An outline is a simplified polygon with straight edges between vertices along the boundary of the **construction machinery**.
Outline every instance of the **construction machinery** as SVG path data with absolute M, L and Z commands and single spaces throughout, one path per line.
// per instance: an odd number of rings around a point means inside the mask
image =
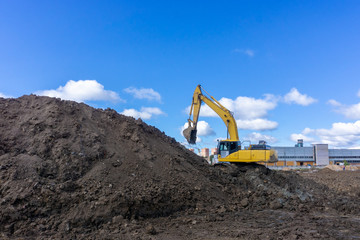
M 217 153 L 218 162 L 244 163 L 259 162 L 277 162 L 277 153 L 264 141 L 259 141 L 259 144 L 251 144 L 248 146 L 243 148 L 240 140 L 239 139 L 237 125 L 232 113 L 218 101 L 213 97 L 208 94 L 209 97 L 205 96 L 202 91 L 207 92 L 199 84 L 194 91 L 188 122 L 188 127 L 183 132 L 184 137 L 186 138 L 189 144 L 196 144 L 197 132 L 197 125 L 201 106 L 203 102 L 210 107 L 221 118 L 225 124 L 227 129 L 227 139 L 218 142 Z

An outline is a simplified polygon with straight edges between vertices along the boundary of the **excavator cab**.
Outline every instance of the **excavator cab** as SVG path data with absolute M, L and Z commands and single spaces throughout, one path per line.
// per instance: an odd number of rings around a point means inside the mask
M 221 156 L 221 158 L 225 158 L 226 157 L 230 154 L 239 151 L 237 150 L 241 150 L 241 142 L 239 141 L 219 141 L 218 148 L 217 147 L 218 152 Z

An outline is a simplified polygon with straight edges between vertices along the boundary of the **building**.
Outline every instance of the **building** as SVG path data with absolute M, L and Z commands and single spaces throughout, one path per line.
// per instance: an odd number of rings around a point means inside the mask
M 335 164 L 346 161 L 351 164 L 360 164 L 360 149 L 329 149 L 329 161 Z
M 295 147 L 303 147 L 303 139 L 298 139 L 297 142 L 297 144 L 295 144 Z
M 272 147 L 272 149 L 276 150 L 278 155 L 278 163 L 268 163 L 267 166 L 301 166 L 316 165 L 323 166 L 331 164 L 337 164 L 346 161 L 351 164 L 360 164 L 360 149 L 329 149 L 327 144 L 314 144 L 310 147 L 303 147 L 303 140 L 299 139 L 297 144 L 293 147 Z
M 209 158 L 209 148 L 202 148 L 200 154 L 202 157 Z
M 315 165 L 313 150 L 313 147 L 272 147 L 272 149 L 276 150 L 278 155 L 278 162 L 274 164 L 276 165 L 274 166 L 305 166 L 309 164 L 311 165 Z
M 211 154 L 209 155 L 216 155 L 217 153 L 217 148 L 211 148 Z

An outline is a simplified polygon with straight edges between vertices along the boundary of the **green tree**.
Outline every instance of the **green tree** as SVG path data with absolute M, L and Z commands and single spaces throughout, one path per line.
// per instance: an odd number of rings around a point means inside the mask
M 210 155 L 210 163 L 213 164 L 214 155 Z

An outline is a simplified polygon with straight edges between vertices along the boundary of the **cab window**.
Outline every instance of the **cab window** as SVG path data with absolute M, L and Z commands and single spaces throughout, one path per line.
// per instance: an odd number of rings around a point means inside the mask
M 221 151 L 228 151 L 228 149 L 227 142 L 222 142 L 221 144 L 220 142 L 219 149 Z

